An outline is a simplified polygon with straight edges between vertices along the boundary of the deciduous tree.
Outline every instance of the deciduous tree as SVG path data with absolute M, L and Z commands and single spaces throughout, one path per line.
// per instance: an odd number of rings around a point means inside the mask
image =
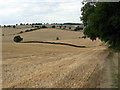
M 84 30 L 84 34 L 92 40 L 96 40 L 96 38 L 98 38 L 102 40 L 103 41 L 104 41 L 109 44 L 109 47 L 114 48 L 118 50 L 120 50 L 120 2 L 103 2 L 91 3 L 89 2 L 87 3 L 82 7 L 81 12 L 82 10 L 82 15 L 81 20 L 83 20 L 83 23 L 85 27 Z

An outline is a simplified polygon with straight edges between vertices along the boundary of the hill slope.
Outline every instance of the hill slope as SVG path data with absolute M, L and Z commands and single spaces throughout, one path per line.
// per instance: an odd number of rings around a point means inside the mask
M 80 48 L 68 46 L 58 45 L 39 43 L 14 43 L 11 39 L 15 36 L 13 35 L 3 36 L 3 73 L 2 71 L 3 77 L 3 88 L 10 88 L 14 87 L 25 88 L 45 88 L 43 87 L 49 88 L 53 88 L 57 87 L 62 88 L 62 87 L 73 88 L 83 88 L 81 87 L 88 88 L 93 88 L 97 87 L 110 88 L 112 84 L 112 82 L 109 69 L 109 65 L 107 57 L 109 53 L 104 46 L 100 46 L 101 42 L 100 40 L 97 40 L 93 42 L 91 40 L 78 38 L 78 37 L 82 37 L 82 32 L 66 31 L 62 31 L 54 29 L 43 29 L 45 30 L 40 30 L 32 32 L 25 33 L 20 35 L 24 38 L 24 41 L 29 41 L 33 40 L 38 41 L 50 41 L 68 43 L 82 46 L 83 45 L 87 47 L 88 48 Z M 56 40 L 56 37 L 60 37 L 60 40 Z M 102 85 L 103 82 L 106 85 Z M 102 84 L 101 82 L 102 79 Z

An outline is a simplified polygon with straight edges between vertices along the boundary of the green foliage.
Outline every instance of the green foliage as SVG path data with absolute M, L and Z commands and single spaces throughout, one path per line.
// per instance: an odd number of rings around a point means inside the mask
M 71 27 L 68 28 L 71 29 Z
M 28 31 L 33 31 L 38 29 L 36 28 L 35 29 L 31 29 Z
M 56 37 L 56 40 L 59 40 L 59 37 Z
M 34 26 L 38 29 L 42 28 L 39 26 L 38 26 Z
M 34 29 L 30 29 L 29 31 L 34 31 Z
M 32 25 L 42 25 L 42 23 L 32 23 Z
M 40 29 L 40 27 L 38 27 L 33 29 L 27 30 L 24 31 L 26 32 L 34 31 Z M 25 32 L 21 31 L 17 34 L 21 34 Z
M 81 23 L 63 23 L 63 25 L 84 25 Z
M 7 25 L 2 26 L 5 28 L 6 26 Z
M 24 32 L 22 31 L 20 31 L 20 34 Z
M 55 25 L 53 25 L 52 28 L 55 28 Z
M 17 27 L 15 26 L 14 24 L 13 28 Z
M 78 26 L 73 30 L 76 31 L 83 30 L 83 28 Z
M 15 36 L 14 38 L 14 42 L 19 42 L 23 40 L 24 39 L 19 36 Z
M 23 25 L 21 22 L 20 25 Z
M 60 30 L 62 27 L 63 26 L 59 26 Z
M 119 26 L 120 22 L 120 3 L 116 2 L 103 2 L 91 3 L 89 2 L 88 4 L 87 2 L 81 10 L 82 11 L 82 15 L 81 20 L 83 20 L 83 23 L 85 27 L 84 32 L 84 34 L 92 40 L 96 40 L 96 38 L 98 38 L 107 43 L 108 43 L 111 48 L 115 48 L 120 50 L 120 24 Z
M 11 25 L 7 25 L 6 27 L 11 27 Z
M 34 26 L 38 28 L 40 27 L 38 26 Z
M 42 24 L 42 28 L 47 28 L 47 26 L 43 25 Z
M 86 39 L 86 36 L 82 36 L 82 38 Z
M 29 32 L 31 30 L 25 30 L 25 32 Z

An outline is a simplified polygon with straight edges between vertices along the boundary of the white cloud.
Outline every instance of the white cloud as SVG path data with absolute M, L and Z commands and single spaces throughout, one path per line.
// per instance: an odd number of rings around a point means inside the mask
M 80 14 L 80 9 L 82 6 L 81 0 L 63 0 L 65 1 L 61 0 L 0 0 L 0 10 L 2 13 L 0 15 L 1 24 L 9 24 L 21 22 L 42 22 L 42 23 L 46 22 L 50 23 L 51 22 L 80 22 L 80 18 L 79 20 Z

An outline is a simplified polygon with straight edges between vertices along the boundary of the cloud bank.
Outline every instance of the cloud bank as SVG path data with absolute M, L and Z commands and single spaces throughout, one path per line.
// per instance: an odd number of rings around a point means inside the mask
M 57 0 L 1 0 L 0 3 L 0 12 L 1 10 L 0 19 L 0 24 L 9 24 L 22 23 L 20 22 L 27 23 L 37 22 L 46 23 L 55 23 L 72 22 L 81 22 L 80 20 L 81 10 L 80 12 L 82 5 L 81 0 L 63 0 L 65 1 Z

